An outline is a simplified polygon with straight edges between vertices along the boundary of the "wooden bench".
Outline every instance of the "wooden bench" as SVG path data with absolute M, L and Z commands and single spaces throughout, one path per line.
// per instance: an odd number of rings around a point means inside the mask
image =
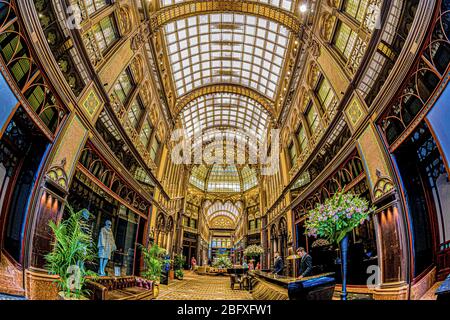
M 90 294 L 90 298 L 93 300 L 151 300 L 155 298 L 154 292 L 158 292 L 157 284 L 152 281 L 133 276 L 129 277 L 101 277 L 97 279 L 88 278 L 86 281 L 86 286 Z

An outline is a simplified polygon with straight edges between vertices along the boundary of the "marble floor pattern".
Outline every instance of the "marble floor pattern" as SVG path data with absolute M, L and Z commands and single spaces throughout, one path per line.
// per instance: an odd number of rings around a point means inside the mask
M 230 281 L 229 277 L 223 276 L 203 276 L 197 275 L 191 272 L 186 273 L 183 281 L 173 280 L 171 282 L 168 286 L 160 285 L 160 293 L 157 300 L 252 300 L 252 296 L 248 291 L 242 290 L 232 290 L 230 287 Z

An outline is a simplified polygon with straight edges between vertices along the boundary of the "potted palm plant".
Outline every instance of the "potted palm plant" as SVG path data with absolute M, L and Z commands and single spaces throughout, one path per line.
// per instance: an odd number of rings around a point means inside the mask
M 345 193 L 342 191 L 335 194 L 330 198 L 326 200 L 324 204 L 320 204 L 308 213 L 308 218 L 305 225 L 306 235 L 326 239 L 329 243 L 338 245 L 340 249 L 341 257 L 342 289 L 341 300 L 347 300 L 347 257 L 349 238 L 349 233 L 358 226 L 363 224 L 370 219 L 370 215 L 375 211 L 375 207 L 370 207 L 368 201 L 352 193 Z
M 51 221 L 49 225 L 54 235 L 53 250 L 45 256 L 47 263 L 46 267 L 50 274 L 59 276 L 57 282 L 60 292 L 60 298 L 66 300 L 75 300 L 84 299 L 88 292 L 85 289 L 85 281 L 87 276 L 95 278 L 96 274 L 86 269 L 85 264 L 95 260 L 95 254 L 91 232 L 85 217 L 91 215 L 85 210 L 75 212 L 72 207 L 67 206 L 68 218 L 58 223 Z
M 162 272 L 163 272 L 163 268 L 166 262 L 165 257 L 167 253 L 165 249 L 159 247 L 158 245 L 154 244 L 148 248 L 141 245 L 140 247 L 142 251 L 145 268 L 144 272 L 142 272 L 142 277 L 149 280 L 154 281 L 156 285 L 153 286 L 154 290 L 155 299 L 158 295 L 158 285 L 161 280 Z
M 174 259 L 174 263 L 175 277 L 179 280 L 183 280 L 184 276 L 183 268 L 184 266 L 185 261 L 185 257 L 181 254 L 177 255 L 175 255 Z

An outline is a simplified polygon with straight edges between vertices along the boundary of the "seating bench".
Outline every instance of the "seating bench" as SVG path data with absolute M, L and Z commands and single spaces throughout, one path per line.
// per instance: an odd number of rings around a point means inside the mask
M 150 300 L 154 299 L 154 291 L 157 284 L 152 281 L 133 276 L 127 277 L 102 277 L 95 279 L 89 277 L 86 281 L 86 286 L 90 294 L 90 298 L 93 300 Z

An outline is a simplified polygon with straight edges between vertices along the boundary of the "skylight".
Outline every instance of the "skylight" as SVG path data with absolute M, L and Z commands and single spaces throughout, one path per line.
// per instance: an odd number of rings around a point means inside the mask
M 208 180 L 207 191 L 212 192 L 219 192 L 236 193 L 241 192 L 241 186 L 239 174 L 236 166 L 232 165 L 223 166 L 221 165 L 214 165 L 212 169 Z
M 167 48 L 177 95 L 182 96 L 202 86 L 221 83 L 237 84 L 254 89 L 270 99 L 274 100 L 278 88 L 290 36 L 290 32 L 283 26 L 275 22 L 260 17 L 230 13 L 198 15 L 167 24 L 165 30 Z
M 268 126 L 269 115 L 261 105 L 255 101 L 247 97 L 238 95 L 233 95 L 225 93 L 218 93 L 202 96 L 191 102 L 187 106 L 182 112 L 181 116 L 183 126 L 188 136 L 191 137 L 196 133 L 203 132 L 211 128 L 234 129 L 243 130 L 244 135 L 248 136 L 255 137 L 260 141 L 262 141 L 266 130 Z
M 208 208 L 207 212 L 207 216 L 210 221 L 214 218 L 221 215 L 230 217 L 233 221 L 236 221 L 240 214 L 239 207 L 239 206 L 234 204 L 229 201 L 225 203 L 225 204 L 219 201 L 217 202 L 216 202 Z
M 276 7 L 289 11 L 293 11 L 294 9 L 294 0 L 254 0 L 252 1 L 269 4 L 275 7 Z M 184 2 L 187 2 L 187 0 L 160 0 L 160 3 L 162 7 Z

